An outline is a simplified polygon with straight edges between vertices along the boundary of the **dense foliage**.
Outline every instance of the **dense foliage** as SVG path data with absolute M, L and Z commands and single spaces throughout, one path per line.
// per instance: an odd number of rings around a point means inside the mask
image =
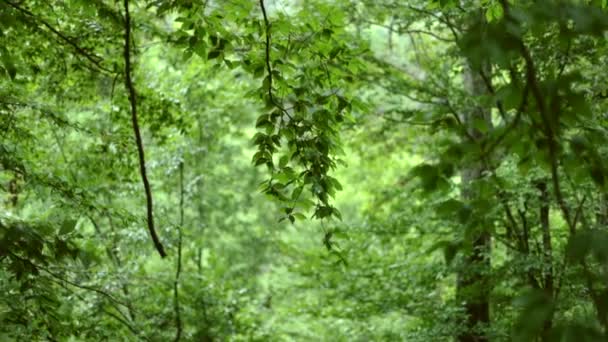
M 608 9 L 605 1 L 412 0 L 284 0 L 72 0 L 66 1 L 0 0 L 0 339 L 12 341 L 180 341 L 604 341 L 608 339 L 608 109 L 606 102 Z

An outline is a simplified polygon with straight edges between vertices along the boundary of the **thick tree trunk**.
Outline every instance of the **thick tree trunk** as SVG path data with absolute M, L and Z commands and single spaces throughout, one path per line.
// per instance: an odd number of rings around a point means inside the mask
M 463 331 L 456 337 L 459 342 L 484 342 L 489 340 L 479 329 L 490 324 L 489 287 L 488 281 L 490 266 L 491 235 L 481 226 L 479 229 L 474 229 L 477 233 L 471 234 L 467 243 L 471 248 L 465 249 L 462 266 L 457 277 L 457 285 L 456 294 L 458 302 L 463 304 L 466 317 Z M 472 183 L 481 178 L 484 170 L 484 165 L 480 162 L 463 169 L 461 175 L 462 196 L 464 201 L 469 202 L 477 196 Z M 489 129 L 491 125 L 491 115 L 488 109 L 477 107 L 462 118 L 470 137 L 476 140 L 482 139 L 484 133 L 477 129 L 475 122 L 482 120 Z M 475 97 L 486 94 L 487 88 L 479 71 L 467 67 L 464 76 L 465 84 L 470 94 Z

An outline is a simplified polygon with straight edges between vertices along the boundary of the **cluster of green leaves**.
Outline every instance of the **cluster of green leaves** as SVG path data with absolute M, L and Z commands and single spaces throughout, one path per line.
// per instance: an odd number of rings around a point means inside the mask
M 263 185 L 263 191 L 277 199 L 284 205 L 285 218 L 292 222 L 306 217 L 295 208 L 305 211 L 314 205 L 314 217 L 321 219 L 334 216 L 341 219 L 341 214 L 329 201 L 342 187 L 338 180 L 329 174 L 340 160 L 337 156 L 341 154 L 339 131 L 342 123 L 351 119 L 348 113 L 353 109 L 353 101 L 348 93 L 352 80 L 361 66 L 351 61 L 360 48 L 348 43 L 349 32 L 344 32 L 344 18 L 334 5 L 320 4 L 316 9 L 314 16 L 307 16 L 305 21 L 292 18 L 302 18 L 312 10 L 307 6 L 288 16 L 279 12 L 275 18 L 263 12 L 262 38 L 266 40 L 266 51 L 261 59 L 250 56 L 243 62 L 254 75 L 265 76 L 257 94 L 265 103 L 266 112 L 259 117 L 255 126 L 261 130 L 252 138 L 259 151 L 253 157 L 254 165 L 267 165 L 272 177 Z M 314 202 L 302 194 L 305 188 L 309 190 Z M 273 158 L 276 153 L 278 162 Z

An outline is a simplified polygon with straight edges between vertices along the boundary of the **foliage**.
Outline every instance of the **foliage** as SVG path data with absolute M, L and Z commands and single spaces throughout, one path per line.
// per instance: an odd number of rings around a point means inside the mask
M 608 333 L 607 234 L 608 215 L 605 98 L 608 15 L 603 1 L 332 1 L 72 0 L 68 1 L 0 0 L 0 340 L 133 340 L 256 341 L 277 340 L 536 341 L 605 340 Z

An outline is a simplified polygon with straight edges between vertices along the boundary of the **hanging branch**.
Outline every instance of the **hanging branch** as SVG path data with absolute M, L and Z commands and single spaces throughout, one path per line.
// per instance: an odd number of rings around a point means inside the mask
M 184 223 L 184 203 L 183 168 L 183 159 L 179 164 L 179 222 L 177 227 L 178 237 L 178 246 L 176 272 L 174 282 L 174 305 L 176 330 L 176 334 L 174 341 L 178 341 L 181 339 L 182 327 L 179 297 L 179 282 L 182 265 L 182 239 L 183 241 L 182 227 Z
M 279 102 L 275 100 L 272 90 L 273 84 L 273 71 L 271 65 L 271 57 L 270 53 L 271 43 L 271 35 L 270 30 L 271 26 L 267 16 L 267 12 L 265 7 L 264 0 L 259 0 L 259 1 L 263 16 L 265 28 L 265 62 L 268 75 L 268 95 L 270 103 L 276 107 L 291 120 L 293 119 L 287 111 Z
M 267 13 L 265 7 L 264 0 L 260 0 L 260 6 L 262 11 L 265 27 L 265 61 L 267 69 L 268 75 L 268 92 L 269 100 L 273 103 L 275 103 L 272 91 L 272 85 L 273 81 L 272 74 L 272 70 L 270 58 L 270 25 L 267 17 Z
M 138 122 L 137 113 L 136 93 L 131 76 L 130 46 L 131 36 L 131 23 L 129 9 L 129 0 L 124 0 L 125 18 L 125 40 L 124 49 L 125 71 L 125 85 L 128 91 L 128 97 L 130 105 L 133 129 L 137 146 L 140 170 L 141 176 L 145 191 L 147 210 L 147 223 L 150 234 L 153 241 L 154 245 L 161 257 L 167 257 L 164 248 L 158 237 L 154 226 L 153 213 L 153 205 L 152 194 L 146 171 L 144 149 Z

